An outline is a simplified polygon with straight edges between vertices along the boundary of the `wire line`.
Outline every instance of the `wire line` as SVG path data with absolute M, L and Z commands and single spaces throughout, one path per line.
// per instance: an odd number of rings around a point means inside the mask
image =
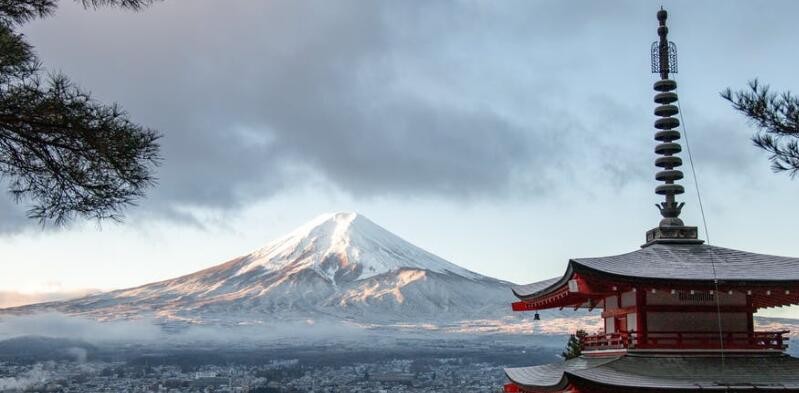
M 684 136 L 687 154 L 695 188 L 698 202 L 702 219 L 703 226 L 708 246 L 712 245 L 702 199 L 701 192 L 692 154 L 689 141 L 689 137 L 680 102 L 678 98 L 677 105 Z M 719 333 L 722 373 L 724 372 L 725 366 L 725 354 L 723 330 L 722 318 L 721 316 L 719 283 L 715 263 L 715 253 L 713 249 L 709 248 L 711 259 L 711 264 L 714 281 L 716 310 L 717 314 L 717 320 Z

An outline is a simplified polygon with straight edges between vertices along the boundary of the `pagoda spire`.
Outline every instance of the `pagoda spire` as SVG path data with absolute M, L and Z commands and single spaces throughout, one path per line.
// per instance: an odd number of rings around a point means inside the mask
M 660 79 L 654 83 L 655 96 L 654 101 L 657 105 L 653 113 L 658 117 L 654 124 L 656 130 L 654 139 L 659 142 L 655 147 L 655 152 L 658 156 L 655 161 L 655 166 L 661 169 L 655 174 L 655 179 L 663 183 L 655 187 L 655 194 L 664 196 L 664 201 L 656 204 L 662 217 L 658 227 L 647 232 L 647 245 L 658 242 L 669 242 L 682 241 L 697 242 L 697 227 L 687 227 L 679 217 L 684 203 L 676 201 L 676 196 L 684 193 L 684 187 L 677 182 L 683 178 L 683 172 L 676 168 L 682 167 L 682 160 L 677 154 L 683 150 L 677 141 L 682 137 L 678 129 L 680 122 L 675 116 L 680 112 L 676 103 L 678 99 L 676 92 L 677 84 L 669 75 L 677 72 L 677 56 L 676 45 L 668 40 L 667 13 L 662 7 L 657 13 L 659 24 L 657 31 L 660 40 L 653 42 L 651 50 L 652 72 L 660 75 Z

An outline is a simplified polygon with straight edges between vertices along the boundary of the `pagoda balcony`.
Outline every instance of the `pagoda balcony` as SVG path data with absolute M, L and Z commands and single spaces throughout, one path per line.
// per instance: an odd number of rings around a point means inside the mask
M 720 336 L 718 332 L 650 332 L 645 335 L 634 332 L 625 332 L 584 336 L 581 340 L 582 350 L 588 354 L 594 352 L 659 351 L 718 352 L 723 345 L 724 351 L 743 351 L 747 352 L 758 351 L 784 351 L 788 347 L 787 343 L 789 339 L 786 335 L 789 331 L 757 332 L 750 333 L 744 332 L 728 332 Z

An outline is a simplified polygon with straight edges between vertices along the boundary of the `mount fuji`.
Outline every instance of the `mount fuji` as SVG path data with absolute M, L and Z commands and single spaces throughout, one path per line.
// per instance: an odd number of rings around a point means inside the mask
M 578 329 L 601 330 L 602 319 L 596 313 L 568 310 L 545 310 L 539 322 L 527 313 L 512 313 L 510 304 L 516 300 L 509 288 L 511 283 L 485 276 L 458 266 L 411 244 L 359 214 L 353 213 L 335 213 L 320 216 L 258 250 L 210 268 L 176 278 L 135 287 L 91 295 L 71 300 L 0 309 L 0 322 L 7 317 L 54 313 L 100 321 L 153 321 L 165 327 L 216 326 L 295 326 L 337 321 L 349 326 L 470 334 L 568 334 Z M 795 327 L 795 321 L 756 318 L 756 324 L 763 326 Z
M 501 318 L 508 315 L 513 298 L 508 283 L 467 270 L 415 246 L 357 213 L 335 213 L 320 216 L 260 249 L 216 266 L 180 277 L 133 288 L 113 291 L 62 302 L 46 303 L 4 310 L 5 313 L 57 312 L 101 320 L 122 320 L 148 318 L 166 322 L 180 322 L 206 324 L 242 324 L 329 318 L 366 324 L 443 323 L 450 321 Z

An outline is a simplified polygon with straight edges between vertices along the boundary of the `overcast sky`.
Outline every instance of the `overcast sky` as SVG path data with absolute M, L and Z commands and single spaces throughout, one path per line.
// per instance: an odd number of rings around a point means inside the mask
M 654 190 L 653 113 L 649 50 L 656 37 L 656 2 L 536 1 L 324 1 L 168 0 L 138 13 L 113 9 L 85 10 L 71 1 L 62 1 L 56 16 L 25 25 L 24 32 L 49 70 L 63 72 L 102 101 L 120 103 L 138 123 L 161 130 L 164 162 L 158 171 L 159 185 L 128 215 L 124 224 L 79 222 L 61 230 L 43 229 L 24 217 L 25 206 L 0 197 L 0 290 L 33 292 L 126 287 L 189 273 L 251 251 L 325 211 L 357 211 L 421 247 L 474 271 L 515 282 L 530 282 L 561 274 L 569 257 L 612 255 L 636 249 L 659 219 Z M 751 127 L 718 96 L 725 87 L 742 88 L 755 77 L 777 89 L 799 89 L 796 71 L 795 19 L 799 6 L 795 1 L 724 1 L 664 1 L 679 54 L 678 90 L 705 201 L 712 244 L 752 251 L 799 256 L 795 232 L 799 181 L 770 172 L 766 155 L 750 145 Z M 700 225 L 695 186 L 686 178 L 686 223 Z

